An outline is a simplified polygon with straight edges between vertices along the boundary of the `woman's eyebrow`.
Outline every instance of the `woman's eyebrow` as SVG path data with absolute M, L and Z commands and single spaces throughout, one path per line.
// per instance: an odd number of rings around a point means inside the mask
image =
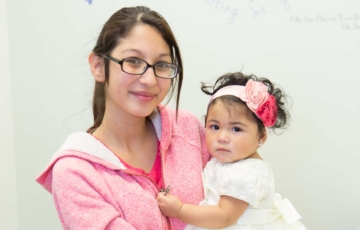
M 142 54 L 141 50 L 135 49 L 126 49 L 124 50 L 120 53 L 134 52 L 141 54 Z
M 142 51 L 137 49 L 131 48 L 130 49 L 126 49 L 121 52 L 121 53 L 134 52 L 139 54 L 142 55 L 143 53 Z M 168 53 L 163 53 L 158 56 L 160 57 L 170 57 L 172 56 Z

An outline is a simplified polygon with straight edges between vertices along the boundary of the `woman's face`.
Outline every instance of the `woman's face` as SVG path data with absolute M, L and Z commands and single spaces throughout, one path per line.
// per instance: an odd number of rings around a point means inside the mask
M 118 114 L 121 113 L 132 116 L 141 117 L 147 117 L 161 103 L 168 93 L 171 83 L 171 79 L 164 79 L 156 77 L 152 68 L 148 68 L 142 75 L 131 75 L 123 72 L 120 65 L 117 62 L 109 61 L 109 81 L 106 85 L 106 113 Z M 121 60 L 128 58 L 136 58 L 141 59 L 152 65 L 158 62 L 165 62 L 172 63 L 169 46 L 164 40 L 159 32 L 151 26 L 144 24 L 140 24 L 133 28 L 126 38 L 121 39 L 110 55 L 114 58 Z

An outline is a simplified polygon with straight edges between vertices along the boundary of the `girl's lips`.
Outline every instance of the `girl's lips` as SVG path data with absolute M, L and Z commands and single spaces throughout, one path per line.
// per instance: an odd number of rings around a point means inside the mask
M 229 150 L 225 148 L 217 148 L 216 151 L 221 151 L 228 152 Z

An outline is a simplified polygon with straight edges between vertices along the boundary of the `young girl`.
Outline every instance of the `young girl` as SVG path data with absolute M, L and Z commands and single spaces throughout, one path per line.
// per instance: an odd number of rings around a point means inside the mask
M 209 152 L 213 157 L 207 164 L 203 172 L 203 180 L 205 191 L 205 199 L 197 206 L 189 204 L 184 204 L 177 198 L 166 192 L 159 193 L 157 200 L 161 210 L 166 216 L 177 218 L 188 224 L 187 229 L 200 229 L 204 228 L 217 229 L 221 228 L 230 229 L 249 229 L 253 230 L 274 229 L 306 229 L 304 225 L 297 221 L 300 217 L 289 201 L 285 199 L 281 199 L 280 195 L 275 193 L 275 187 L 273 173 L 268 163 L 264 161 L 256 150 L 263 146 L 267 138 L 267 128 L 276 129 L 285 127 L 289 119 L 289 113 L 285 110 L 286 98 L 284 92 L 267 79 L 263 78 L 258 79 L 254 75 L 248 76 L 241 73 L 230 73 L 219 78 L 213 87 L 202 84 L 202 91 L 212 96 L 208 106 L 206 118 L 206 141 Z M 210 93 L 209 88 L 213 88 Z

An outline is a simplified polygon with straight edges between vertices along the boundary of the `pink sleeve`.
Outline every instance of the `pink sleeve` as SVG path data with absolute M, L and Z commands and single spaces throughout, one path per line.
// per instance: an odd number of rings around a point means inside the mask
M 121 211 L 116 209 L 111 203 L 111 195 L 107 196 L 106 191 L 107 185 L 101 177 L 96 168 L 96 166 L 86 161 L 76 158 L 66 157 L 57 161 L 53 168 L 53 178 L 52 191 L 56 208 L 64 229 L 70 229 L 68 230 L 79 229 L 95 230 L 104 229 L 110 230 L 115 229 L 135 229 L 121 217 Z
M 204 168 L 209 160 L 210 160 L 211 156 L 208 151 L 206 143 L 206 130 L 203 124 L 199 121 L 199 128 L 201 143 L 203 159 L 203 168 Z

